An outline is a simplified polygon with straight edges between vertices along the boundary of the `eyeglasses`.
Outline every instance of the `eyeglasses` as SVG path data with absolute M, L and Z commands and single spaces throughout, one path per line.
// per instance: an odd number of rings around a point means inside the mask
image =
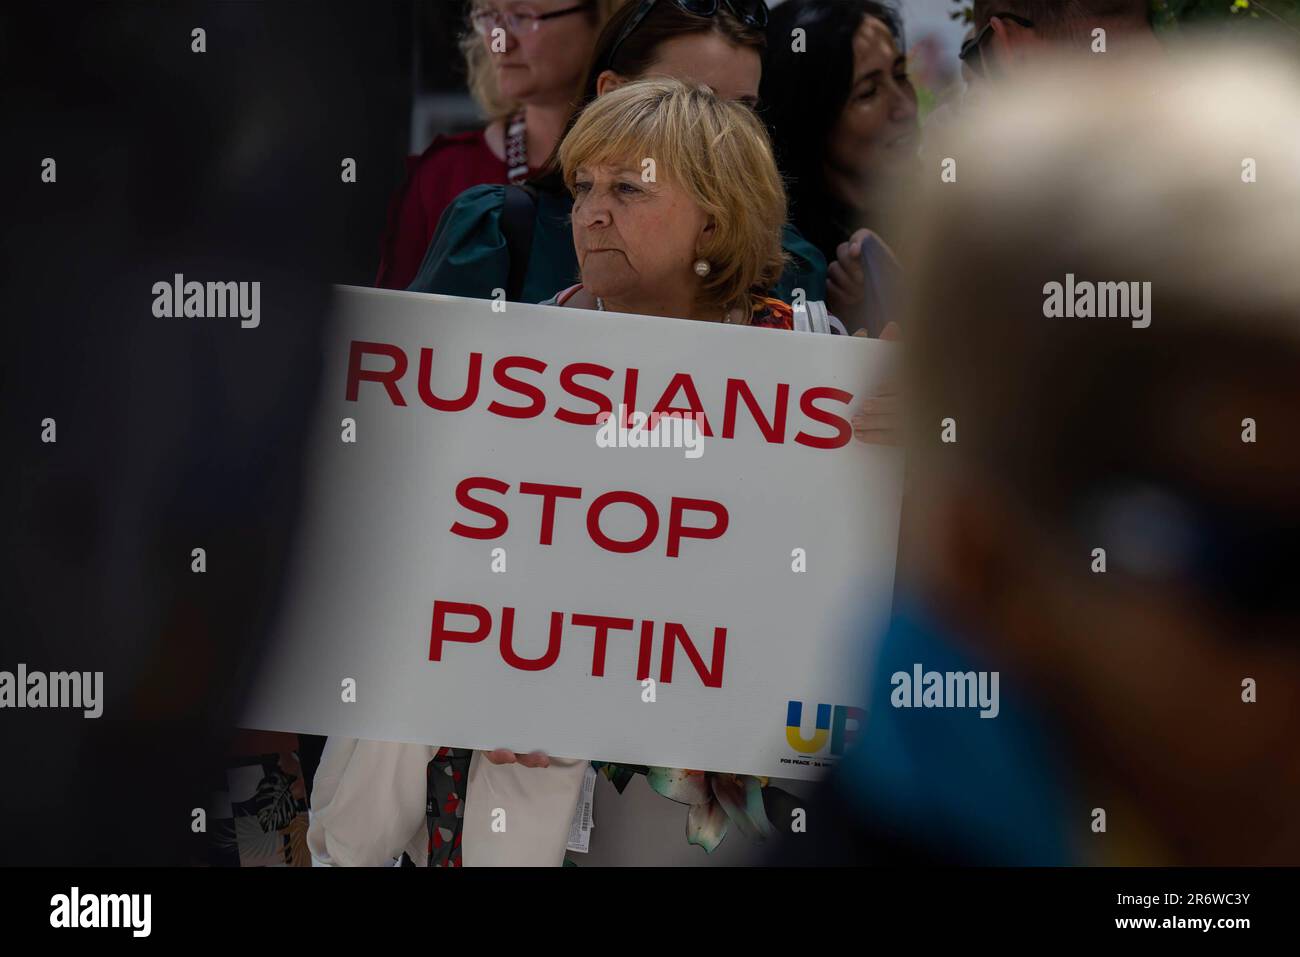
M 745 26 L 760 30 L 767 26 L 769 12 L 764 0 L 670 0 L 679 8 L 689 14 L 700 17 L 714 17 L 723 3 Z M 651 12 L 658 0 L 642 0 L 641 4 L 615 41 L 605 62 L 606 68 L 611 68 L 621 46 Z
M 973 36 L 961 45 L 958 59 L 967 64 L 976 74 L 982 75 L 986 74 L 983 49 L 983 42 L 991 30 L 993 19 L 998 18 L 1007 20 L 1027 29 L 1032 29 L 1035 25 L 1032 20 L 1013 14 L 1004 12 L 991 14 L 988 22 Z
M 482 9 L 472 14 L 470 21 L 477 33 L 486 39 L 496 28 L 502 27 L 514 36 L 536 32 L 541 22 L 588 9 L 592 6 L 592 0 L 580 4 L 543 14 L 526 11 L 511 11 L 503 13 L 490 9 Z

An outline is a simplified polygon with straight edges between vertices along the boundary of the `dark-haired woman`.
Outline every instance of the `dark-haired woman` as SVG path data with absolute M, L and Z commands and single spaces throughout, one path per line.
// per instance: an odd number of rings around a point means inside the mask
M 789 182 L 792 222 L 829 262 L 828 299 L 832 312 L 844 319 L 852 332 L 864 323 L 858 308 L 863 296 L 862 242 L 872 240 L 870 229 L 887 238 L 891 230 L 883 218 L 906 174 L 915 167 L 919 138 L 917 95 L 908 74 L 900 17 L 890 5 L 872 0 L 789 0 L 772 11 L 760 98 L 781 167 Z M 885 264 L 890 260 L 887 248 L 882 251 Z

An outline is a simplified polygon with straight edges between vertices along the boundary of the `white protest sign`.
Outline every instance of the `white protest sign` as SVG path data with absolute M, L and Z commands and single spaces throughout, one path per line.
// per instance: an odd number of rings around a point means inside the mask
M 320 414 L 312 428 L 303 522 L 279 630 L 243 719 L 245 727 L 482 749 L 543 750 L 555 756 L 801 778 L 832 764 L 859 729 L 870 640 L 888 616 L 894 576 L 902 476 L 902 451 L 853 440 L 849 419 L 890 370 L 896 345 L 779 330 L 516 304 L 497 314 L 490 302 L 342 286 L 326 347 Z M 699 412 L 703 439 L 679 429 L 677 447 L 628 447 L 596 419 L 621 405 L 642 412 Z

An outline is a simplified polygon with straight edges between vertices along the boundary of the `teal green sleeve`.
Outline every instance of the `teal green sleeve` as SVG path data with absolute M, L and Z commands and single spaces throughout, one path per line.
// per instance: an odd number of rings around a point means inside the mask
M 511 258 L 500 226 L 505 194 L 503 185 L 481 185 L 465 191 L 445 210 L 409 291 L 488 299 L 495 289 L 507 288 Z M 577 263 L 567 225 L 568 198 L 541 201 L 529 266 L 525 280 L 523 301 L 538 302 L 576 281 Z M 791 303 L 794 288 L 802 288 L 808 302 L 826 299 L 826 259 L 791 225 L 784 226 L 783 246 L 790 259 L 771 295 Z
M 461 193 L 443 213 L 416 277 L 407 288 L 411 291 L 485 299 L 492 298 L 493 290 L 506 288 L 509 276 L 510 257 L 500 225 L 506 187 L 500 185 L 480 185 Z
M 480 185 L 461 193 L 442 215 L 418 273 L 407 290 L 483 299 L 492 299 L 494 290 L 508 288 L 511 262 L 509 249 L 501 225 L 505 199 L 504 185 Z M 519 301 L 536 303 L 553 296 L 578 280 L 578 269 L 569 222 L 571 200 L 567 193 L 556 196 L 543 192 L 538 198 L 531 245 Z
M 789 258 L 785 269 L 770 295 L 791 304 L 794 289 L 799 288 L 804 290 L 805 301 L 824 301 L 826 297 L 826 285 L 827 263 L 821 252 L 800 234 L 793 225 L 788 224 L 783 228 L 782 245 Z

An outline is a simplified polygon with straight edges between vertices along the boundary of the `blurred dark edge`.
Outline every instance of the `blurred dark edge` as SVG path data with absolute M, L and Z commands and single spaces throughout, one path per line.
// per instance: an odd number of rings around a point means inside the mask
M 218 787 L 235 704 L 262 648 L 277 605 L 299 501 L 304 433 L 318 379 L 321 332 L 332 282 L 370 283 L 389 196 L 402 178 L 411 103 L 409 2 L 12 4 L 0 9 L 3 127 L 0 232 L 3 236 L 5 349 L 0 367 L 6 449 L 0 669 L 104 671 L 106 707 L 98 721 L 64 711 L 0 710 L 0 864 L 183 864 L 207 859 L 206 836 L 192 832 L 192 815 Z M 237 319 L 157 319 L 152 314 L 152 284 L 178 272 L 193 280 L 261 281 L 261 327 L 242 330 Z M 42 158 L 57 159 L 57 184 L 40 182 Z M 342 158 L 357 160 L 358 183 L 341 183 Z M 194 547 L 207 549 L 207 574 L 189 570 Z M 57 420 L 57 444 L 41 443 L 41 420 Z M 206 29 L 207 53 L 190 52 L 193 28 Z

